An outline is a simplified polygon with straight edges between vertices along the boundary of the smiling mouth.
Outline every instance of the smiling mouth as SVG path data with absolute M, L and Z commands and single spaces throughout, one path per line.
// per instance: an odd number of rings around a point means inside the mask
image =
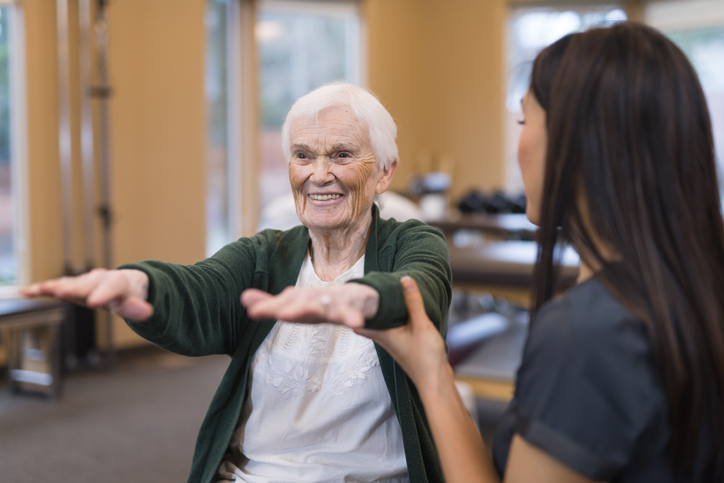
M 339 198 L 343 195 L 339 194 L 309 194 L 308 196 L 312 199 L 318 201 L 323 201 L 334 200 Z

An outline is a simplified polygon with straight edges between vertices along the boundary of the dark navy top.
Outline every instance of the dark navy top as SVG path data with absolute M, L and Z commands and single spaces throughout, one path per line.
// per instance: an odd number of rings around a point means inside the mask
M 594 277 L 572 288 L 561 298 L 550 301 L 542 307 L 532 324 L 517 377 L 515 395 L 497 431 L 493 446 L 494 462 L 500 474 L 504 473 L 512 437 L 516 433 L 566 466 L 591 479 L 618 483 L 639 482 L 667 483 L 676 481 L 666 451 L 669 440 L 668 403 L 655 363 L 652 344 L 642 322 L 634 316 Z

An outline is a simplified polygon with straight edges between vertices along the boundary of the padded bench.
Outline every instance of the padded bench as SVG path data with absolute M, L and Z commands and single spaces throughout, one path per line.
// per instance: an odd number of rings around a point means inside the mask
M 456 288 L 483 290 L 515 302 L 524 307 L 530 307 L 530 289 L 532 284 L 537 252 L 537 244 L 532 241 L 495 241 L 464 247 L 457 247 L 450 243 L 449 245 L 453 284 Z M 572 248 L 566 248 L 563 254 L 557 289 L 564 290 L 575 284 L 579 268 L 579 256 Z
M 477 396 L 490 400 L 507 401 L 512 397 L 515 377 L 527 335 L 527 324 L 520 321 L 507 320 L 501 314 L 489 313 L 463 322 L 449 329 L 448 344 L 457 379 L 470 385 Z M 450 243 L 450 260 L 454 287 L 465 290 L 485 291 L 527 308 L 531 305 L 530 294 L 537 254 L 537 244 L 532 241 L 493 241 L 466 247 L 457 247 Z M 567 247 L 563 253 L 558 280 L 557 290 L 562 291 L 575 284 L 579 269 L 579 257 L 573 249 Z
M 51 396 L 59 396 L 62 386 L 61 327 L 67 317 L 66 304 L 54 299 L 38 298 L 40 299 L 0 299 L 0 329 L 3 329 L 7 337 L 8 364 L 10 388 L 14 391 L 24 390 L 44 393 Z

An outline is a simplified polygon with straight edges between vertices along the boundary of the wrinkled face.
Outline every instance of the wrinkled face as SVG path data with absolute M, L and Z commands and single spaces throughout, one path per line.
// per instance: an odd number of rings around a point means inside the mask
M 374 195 L 386 191 L 391 181 L 395 166 L 388 169 L 379 168 L 369 140 L 369 130 L 360 124 L 350 110 L 344 107 L 333 107 L 319 112 L 317 119 L 293 121 L 290 127 L 291 149 L 289 164 L 289 176 L 295 199 L 297 213 L 302 223 L 311 230 L 327 230 L 348 229 L 369 222 Z
M 527 199 L 526 212 L 528 218 L 533 224 L 539 225 L 544 181 L 547 141 L 546 113 L 529 90 L 521 101 L 524 119 L 522 122 L 524 126 L 519 140 L 518 151 L 518 158 Z

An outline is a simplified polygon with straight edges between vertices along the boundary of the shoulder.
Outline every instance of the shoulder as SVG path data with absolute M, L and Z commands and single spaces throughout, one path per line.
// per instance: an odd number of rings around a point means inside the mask
M 643 322 L 636 317 L 613 296 L 599 280 L 592 278 L 572 288 L 562 297 L 545 304 L 532 322 L 526 352 L 529 357 L 565 359 L 567 365 L 574 365 L 579 371 L 599 369 L 609 373 L 608 367 L 618 367 L 623 363 L 636 363 L 637 367 L 648 368 L 653 355 L 650 340 Z
M 394 218 L 386 219 L 376 217 L 376 227 L 378 244 L 378 248 L 382 249 L 389 246 L 398 246 L 416 243 L 421 245 L 417 247 L 422 249 L 426 247 L 433 248 L 437 250 L 441 250 L 447 253 L 447 243 L 443 234 L 436 229 L 417 219 L 409 219 L 403 222 L 398 221 Z
M 643 396 L 640 389 L 653 390 L 659 383 L 652 345 L 644 323 L 627 310 L 597 279 L 592 278 L 572 288 L 562 297 L 545 304 L 532 321 L 519 374 L 520 384 L 525 384 L 532 379 L 556 381 L 560 385 L 590 385 L 590 390 L 604 394 L 623 391 L 628 386 L 638 387 L 629 396 L 621 397 L 628 402 L 637 395 Z
M 285 231 L 270 229 L 263 230 L 250 237 L 243 237 L 226 245 L 208 259 L 228 264 L 234 268 L 240 264 L 251 263 L 264 265 L 269 260 L 275 258 L 282 259 L 299 258 L 299 253 L 305 251 L 309 240 L 308 229 L 301 225 Z
M 657 434 L 656 440 L 666 439 L 667 404 L 654 359 L 652 346 L 643 323 L 629 311 L 596 279 L 591 279 L 569 290 L 566 295 L 543 306 L 532 323 L 516 383 L 516 431 L 529 442 L 537 446 L 568 466 L 594 479 L 607 479 L 629 463 L 646 435 Z
M 266 229 L 259 232 L 249 239 L 254 243 L 274 248 L 278 247 L 282 247 L 295 244 L 301 241 L 309 239 L 308 228 L 302 225 L 299 225 L 287 230 Z
M 419 220 L 412 218 L 405 221 L 399 221 L 394 218 L 383 218 L 379 215 L 379 211 L 375 210 L 374 214 L 378 232 L 380 235 L 395 233 L 395 232 L 411 230 L 427 227 L 430 226 Z
M 229 247 L 231 248 L 242 249 L 245 247 L 250 247 L 254 249 L 261 249 L 274 250 L 288 246 L 292 246 L 309 239 L 308 230 L 305 226 L 299 225 L 288 230 L 266 229 L 261 231 L 250 237 L 243 237 L 229 244 L 225 248 Z

